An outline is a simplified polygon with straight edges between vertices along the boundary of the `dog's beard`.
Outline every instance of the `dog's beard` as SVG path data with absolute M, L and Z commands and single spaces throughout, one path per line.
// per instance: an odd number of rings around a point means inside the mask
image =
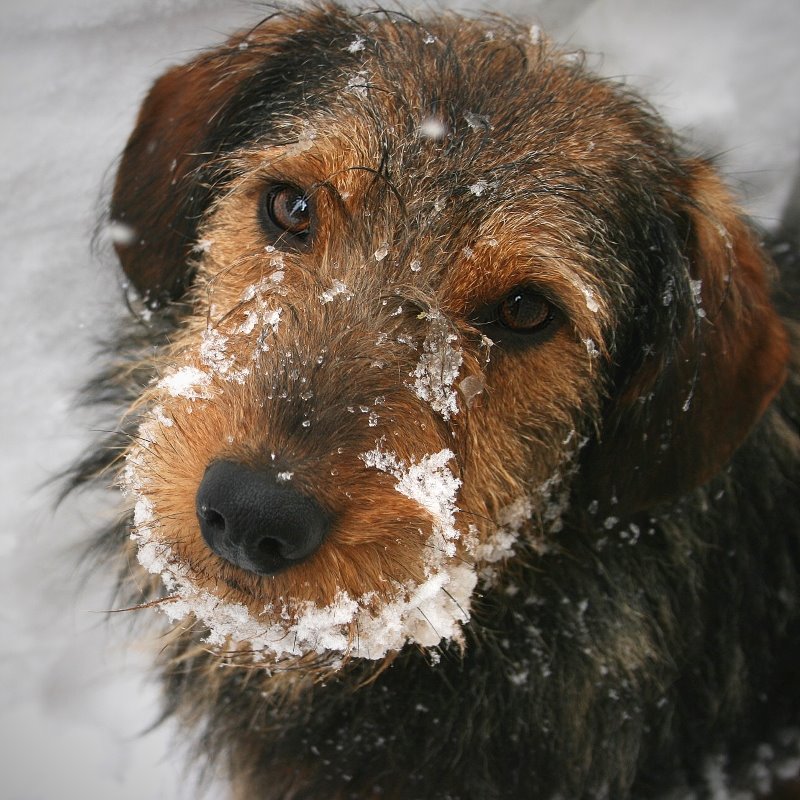
M 160 538 L 159 512 L 147 492 L 148 447 L 153 440 L 153 425 L 164 425 L 164 412 L 157 406 L 152 420 L 143 424 L 139 434 L 140 444 L 129 453 L 123 485 L 134 501 L 134 527 L 132 536 L 138 547 L 138 560 L 147 571 L 159 575 L 170 598 L 158 605 L 173 622 L 192 616 L 208 628 L 207 643 L 217 649 L 237 649 L 245 642 L 249 651 L 280 659 L 310 654 L 379 659 L 411 642 L 423 648 L 435 648 L 449 641 L 462 643 L 461 626 L 469 621 L 473 594 L 479 582 L 485 584 L 493 580 L 495 564 L 509 557 L 522 527 L 530 518 L 530 501 L 521 501 L 504 511 L 503 522 L 489 539 L 480 543 L 474 525 L 463 533 L 456 527 L 457 499 L 460 483 L 449 466 L 454 454 L 445 449 L 408 464 L 380 446 L 360 455 L 365 468 L 388 473 L 396 479 L 395 490 L 415 502 L 431 516 L 431 530 L 422 552 L 424 579 L 381 588 L 381 596 L 371 592 L 356 598 L 341 590 L 332 602 L 325 605 L 284 598 L 280 605 L 271 602 L 257 616 L 243 604 L 226 601 L 197 585 L 192 569 Z
M 283 273 L 280 269 L 244 294 L 239 316 L 245 321 L 224 332 L 208 327 L 173 360 L 173 365 L 144 397 L 144 414 L 134 446 L 129 449 L 121 483 L 133 504 L 133 532 L 141 567 L 161 578 L 167 597 L 158 604 L 173 622 L 194 618 L 207 630 L 205 641 L 217 651 L 247 650 L 271 661 L 317 655 L 336 665 L 352 657 L 379 660 L 411 643 L 434 653 L 445 642 L 463 643 L 462 626 L 471 619 L 475 589 L 494 583 L 522 534 L 531 543 L 533 519 L 540 530 L 556 531 L 568 496 L 565 479 L 581 441 L 573 432 L 563 444 L 562 462 L 551 477 L 487 518 L 486 510 L 459 507 L 460 481 L 454 453 L 445 446 L 427 453 L 401 456 L 386 445 L 387 436 L 368 419 L 372 447 L 357 454 L 357 463 L 368 473 L 382 473 L 394 479 L 393 490 L 417 507 L 417 518 L 404 525 L 392 520 L 397 535 L 410 537 L 419 544 L 414 576 L 387 577 L 372 589 L 356 591 L 341 584 L 322 602 L 292 590 L 291 573 L 282 592 L 259 598 L 265 586 L 253 576 L 234 577 L 237 569 L 207 555 L 201 569 L 184 557 L 173 539 L 175 504 L 167 508 L 161 500 L 168 480 L 192 485 L 196 477 L 177 479 L 173 464 L 161 461 L 177 448 L 201 463 L 206 457 L 185 440 L 187 432 L 206 427 L 209 414 L 223 420 L 238 404 L 230 397 L 245 390 L 277 355 L 275 339 L 283 311 L 274 302 L 282 292 Z M 483 390 L 480 376 L 459 380 L 463 354 L 446 319 L 436 311 L 417 317 L 427 325 L 417 364 L 403 387 L 446 423 Z M 185 538 L 200 538 L 187 496 L 179 504 Z M 322 548 L 315 569 L 335 569 L 335 557 Z M 274 402 L 289 402 L 291 387 L 273 388 Z M 344 290 L 319 299 L 322 304 L 350 299 Z M 226 436 L 211 424 L 209 439 L 222 440 Z M 279 474 L 279 479 L 291 481 L 291 471 Z

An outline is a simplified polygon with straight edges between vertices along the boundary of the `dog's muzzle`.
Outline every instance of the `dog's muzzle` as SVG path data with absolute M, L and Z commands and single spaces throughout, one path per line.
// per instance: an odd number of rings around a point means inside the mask
M 196 496 L 196 509 L 202 535 L 209 548 L 220 557 L 244 570 L 261 575 L 273 575 L 298 563 L 312 555 L 321 545 L 329 526 L 328 516 L 315 500 L 299 493 L 286 482 L 280 482 L 268 474 L 233 461 L 217 461 L 208 466 Z

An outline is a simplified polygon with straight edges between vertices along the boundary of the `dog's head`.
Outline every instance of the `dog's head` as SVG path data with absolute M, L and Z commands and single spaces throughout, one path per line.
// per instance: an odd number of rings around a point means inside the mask
M 200 617 L 220 645 L 230 637 L 279 654 L 346 653 L 376 658 L 414 641 L 427 647 L 458 636 L 478 581 L 491 581 L 495 563 L 511 554 L 517 537 L 534 549 L 567 545 L 571 495 L 625 512 L 648 508 L 696 488 L 721 469 L 764 410 L 784 378 L 787 344 L 769 300 L 765 258 L 710 166 L 683 156 L 667 130 L 637 98 L 592 76 L 574 59 L 512 24 L 446 17 L 419 23 L 388 13 L 352 14 L 334 6 L 283 14 L 160 77 L 145 101 L 119 168 L 111 209 L 120 260 L 129 280 L 153 309 L 178 300 L 188 310 L 151 362 L 158 376 L 136 407 L 142 418 L 139 443 L 129 451 L 126 481 L 134 496 L 140 559 L 174 594 L 167 611 Z

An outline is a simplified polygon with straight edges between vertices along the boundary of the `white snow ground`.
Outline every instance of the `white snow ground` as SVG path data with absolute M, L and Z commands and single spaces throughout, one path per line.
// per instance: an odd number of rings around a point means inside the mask
M 122 625 L 105 623 L 110 580 L 86 580 L 75 572 L 74 547 L 111 512 L 111 501 L 84 495 L 53 510 L 54 487 L 39 488 L 82 451 L 99 422 L 73 408 L 77 388 L 96 368 L 94 344 L 122 311 L 116 277 L 89 257 L 88 248 L 101 184 L 133 123 L 138 103 L 151 80 L 169 65 L 259 17 L 259 9 L 245 3 L 204 0 L 3 0 L 0 36 L 0 308 L 2 355 L 0 398 L 0 799 L 12 800 L 181 800 L 198 796 L 186 780 L 168 727 L 141 735 L 157 716 L 157 690 L 146 680 L 149 648 L 158 641 L 134 644 Z M 706 152 L 722 153 L 726 172 L 743 193 L 748 210 L 767 225 L 774 220 L 786 196 L 800 153 L 800 5 L 794 0 L 705 0 L 538 0 L 506 0 L 491 7 L 537 16 L 561 39 L 606 57 L 590 56 L 605 74 L 630 76 L 677 126 L 691 134 Z M 223 797 L 220 787 L 210 787 L 209 798 Z

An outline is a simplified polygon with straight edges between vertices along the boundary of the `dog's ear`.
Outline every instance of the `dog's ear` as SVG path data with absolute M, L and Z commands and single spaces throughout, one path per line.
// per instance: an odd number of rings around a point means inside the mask
M 154 83 L 139 112 L 138 119 L 121 158 L 112 195 L 110 214 L 115 248 L 127 277 L 151 307 L 180 296 L 189 281 L 191 248 L 196 244 L 198 226 L 212 200 L 220 155 L 232 149 L 251 131 L 247 125 L 248 101 L 256 115 L 270 93 L 269 81 L 275 77 L 269 72 L 251 86 L 267 56 L 279 46 L 291 28 L 291 19 L 277 16 L 269 18 L 249 32 L 233 36 L 223 46 L 202 54 L 187 64 L 171 68 Z M 247 96 L 248 87 L 253 91 L 254 97 Z
M 125 274 L 149 305 L 154 306 L 180 295 L 186 282 L 191 248 L 195 242 L 198 219 L 208 202 L 208 191 L 203 185 L 201 170 L 208 159 L 204 146 L 209 126 L 223 104 L 233 78 L 225 72 L 222 58 L 203 56 L 188 64 L 170 69 L 155 82 L 144 102 L 121 159 L 111 200 L 110 219 L 116 230 L 114 245 Z
M 610 400 L 598 439 L 588 447 L 583 464 L 589 498 L 597 500 L 610 513 L 643 510 L 702 485 L 721 470 L 761 416 L 785 379 L 789 354 L 787 334 L 770 300 L 770 262 L 714 171 L 703 161 L 690 162 L 685 185 L 676 202 L 687 233 L 679 264 L 649 301 L 654 314 L 664 313 L 664 307 L 673 304 L 669 336 L 672 342 L 656 341 L 633 375 L 628 376 Z

